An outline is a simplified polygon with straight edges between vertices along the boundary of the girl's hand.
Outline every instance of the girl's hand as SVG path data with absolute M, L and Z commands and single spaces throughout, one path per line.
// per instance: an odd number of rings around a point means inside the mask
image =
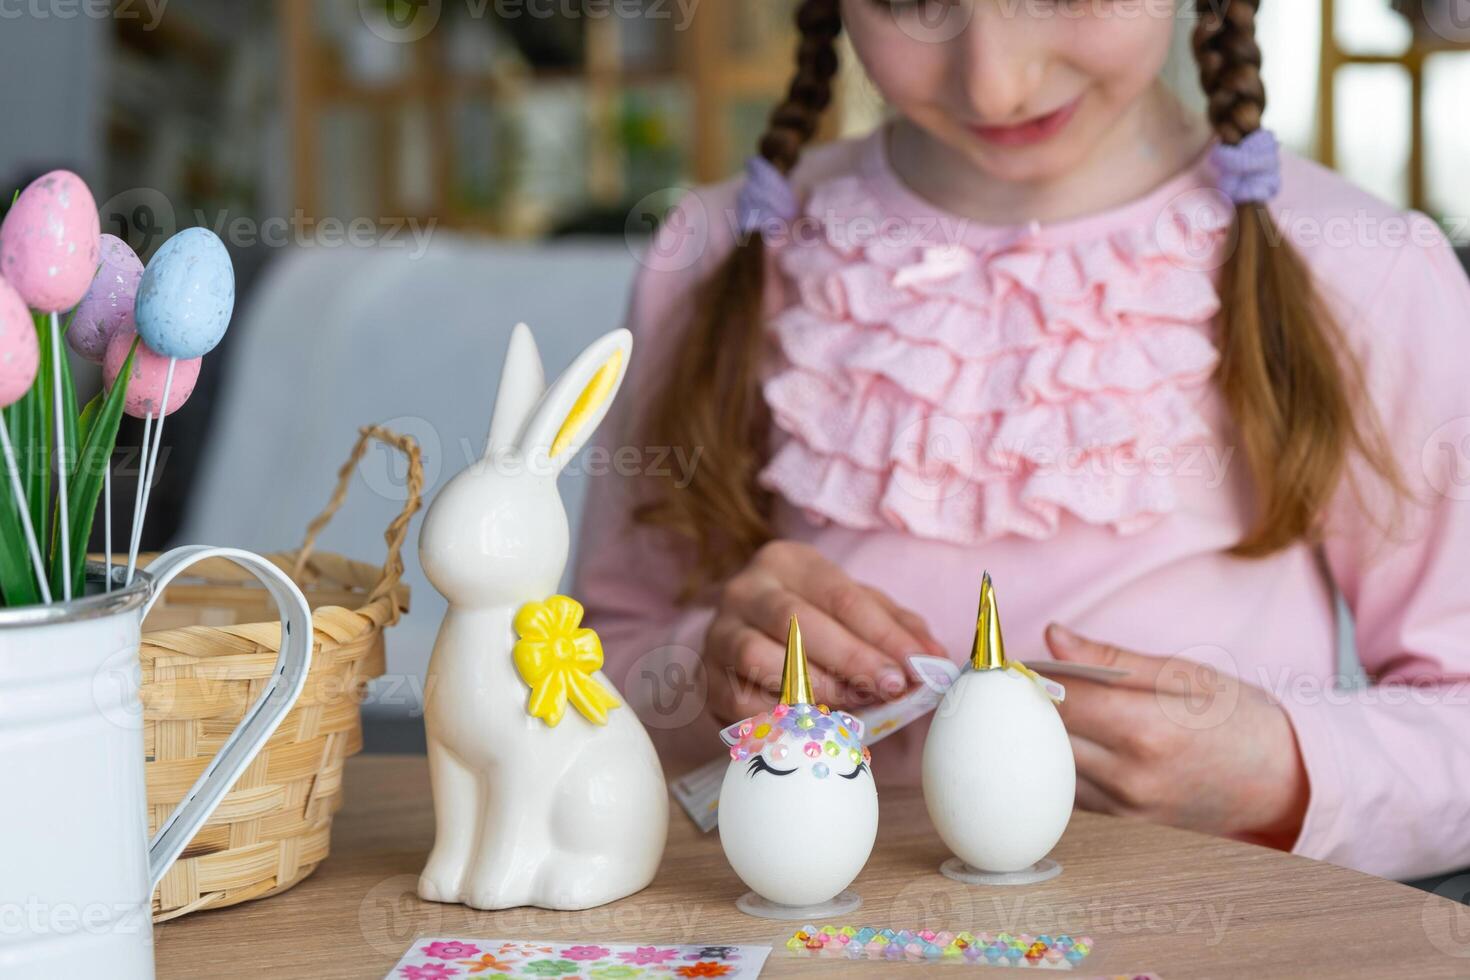
M 1085 809 L 1123 815 L 1289 849 L 1299 834 L 1308 801 L 1309 785 L 1289 718 L 1262 690 L 1200 663 L 1142 655 L 1082 638 L 1054 624 L 1046 630 L 1046 640 L 1056 659 L 1127 670 L 1128 676 L 1111 685 L 1068 677 L 1066 701 L 1058 706 L 1070 735 L 1078 770 L 1078 805 Z
M 799 619 L 816 700 L 833 706 L 853 707 L 872 702 L 874 693 L 891 700 L 907 689 L 906 658 L 915 653 L 946 655 L 921 618 L 877 590 L 854 581 L 812 547 L 794 542 L 773 541 L 760 549 L 746 566 L 724 584 L 704 644 L 710 712 L 726 725 L 769 709 L 781 682 L 789 620 L 794 613 Z

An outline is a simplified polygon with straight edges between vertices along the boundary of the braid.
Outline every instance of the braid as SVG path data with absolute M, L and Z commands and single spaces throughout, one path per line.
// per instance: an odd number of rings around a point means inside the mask
M 1247 202 L 1236 206 L 1236 242 L 1220 273 L 1220 363 L 1216 378 L 1236 427 L 1255 484 L 1257 511 L 1254 524 L 1233 551 L 1241 557 L 1261 557 L 1321 533 L 1320 520 L 1346 472 L 1349 453 L 1355 451 L 1397 491 L 1404 486 L 1375 417 L 1367 407 L 1361 372 L 1303 261 L 1264 203 Z M 1198 23 L 1192 40 L 1213 130 L 1223 143 L 1234 146 L 1261 128 L 1267 98 L 1261 76 L 1262 56 L 1254 33 L 1259 0 L 1197 0 Z
M 816 133 L 821 116 L 832 100 L 833 79 L 838 69 L 836 42 L 842 28 L 839 0 L 803 0 L 795 16 L 800 38 L 797 56 L 797 70 L 784 100 L 774 108 L 759 146 L 759 153 L 785 174 L 794 168 L 804 147 Z
M 1213 127 L 1224 143 L 1235 145 L 1260 127 L 1267 98 L 1260 74 L 1262 58 L 1255 34 L 1255 19 L 1260 0 L 1226 0 L 1222 10 L 1219 0 L 1196 0 L 1199 17 L 1193 41 L 1203 88 L 1208 98 L 1208 114 Z
M 759 370 L 766 348 L 764 309 L 766 250 L 761 235 L 742 237 L 731 254 L 694 293 L 692 320 L 674 354 L 663 385 L 648 402 L 642 425 L 646 445 L 679 448 L 701 458 L 685 486 L 661 477 L 657 495 L 634 509 L 635 522 L 670 530 L 693 546 L 693 565 L 684 592 L 685 598 L 743 565 L 772 536 L 770 495 L 760 488 L 756 479 L 766 459 L 769 419 L 759 382 Z M 757 152 L 783 174 L 789 174 L 818 129 L 823 112 L 831 104 L 838 61 L 836 42 L 842 30 L 840 0 L 802 0 L 795 17 L 800 36 L 795 74 L 784 99 L 773 109 Z

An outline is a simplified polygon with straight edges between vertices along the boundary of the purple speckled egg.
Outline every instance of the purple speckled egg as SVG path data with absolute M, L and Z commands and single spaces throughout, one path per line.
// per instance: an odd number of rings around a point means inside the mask
M 82 179 L 69 171 L 57 170 L 38 178 L 21 193 L 0 227 L 0 275 L 4 276 L 32 309 L 49 313 L 71 310 L 82 300 L 99 268 L 100 220 L 95 201 Z
M 36 376 L 39 360 L 39 346 L 34 323 L 23 299 L 7 281 L 0 279 L 0 407 L 9 406 L 21 398 L 30 388 Z
M 67 336 L 68 343 L 77 354 L 94 363 L 102 362 L 109 341 L 119 330 L 134 330 L 134 300 L 144 271 L 142 262 L 127 243 L 113 235 L 103 233 L 100 240 L 100 267 L 90 287 L 78 307 Z
M 153 351 L 141 342 L 135 354 L 132 371 L 124 401 L 124 411 L 133 418 L 144 418 L 151 413 L 157 419 L 163 397 L 170 359 Z M 184 405 L 192 394 L 200 372 L 202 358 L 178 359 L 174 372 L 172 386 L 169 390 L 167 414 L 171 415 Z M 108 343 L 103 362 L 104 381 L 109 389 L 113 386 L 137 334 L 131 330 L 123 330 L 115 334 Z

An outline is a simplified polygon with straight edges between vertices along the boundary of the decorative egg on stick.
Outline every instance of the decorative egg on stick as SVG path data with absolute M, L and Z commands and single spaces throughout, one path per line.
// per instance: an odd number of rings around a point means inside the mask
M 175 235 L 161 246 L 145 269 L 137 291 L 134 316 L 137 333 L 150 350 L 169 359 L 157 410 L 158 423 L 138 486 L 127 576 L 129 584 L 133 577 L 151 486 L 155 476 L 164 418 L 168 414 L 173 375 L 180 361 L 199 359 L 217 346 L 229 326 L 235 303 L 235 273 L 224 243 L 209 229 L 190 228 Z M 151 411 L 145 414 L 144 440 L 146 449 L 154 415 Z
M 101 363 L 106 353 L 109 342 L 117 332 L 134 330 L 134 312 L 136 296 L 144 270 L 143 264 L 127 243 L 111 234 L 102 234 L 100 241 L 100 266 L 87 292 L 77 307 L 66 337 L 68 344 L 80 356 L 93 363 Z
M 124 399 L 124 413 L 134 418 L 149 420 L 158 416 L 161 430 L 163 416 L 181 409 L 195 389 L 203 358 L 174 361 L 158 354 L 141 342 L 137 333 L 130 329 L 122 329 L 111 335 L 102 362 L 104 386 L 111 390 L 137 341 L 137 347 Z M 104 541 L 106 562 L 109 569 L 106 586 L 110 592 L 112 563 L 110 465 L 104 472 L 105 517 Z M 146 493 L 135 496 L 131 558 L 135 560 L 141 515 L 139 508 L 146 505 Z M 149 455 L 149 426 L 145 424 L 144 439 L 140 455 L 146 461 Z M 146 467 L 140 475 L 140 487 L 147 474 Z
M 19 194 L 0 228 L 0 273 L 31 308 L 51 315 L 71 309 L 81 301 L 91 285 L 98 269 L 101 232 L 99 213 L 87 185 L 74 173 L 59 169 L 37 178 Z
M 931 722 L 922 759 L 922 782 L 928 811 L 940 837 L 956 855 L 940 868 L 946 876 L 971 884 L 1030 884 L 1056 876 L 1062 870 L 1055 861 L 1045 860 L 1069 822 L 1075 795 L 1075 763 L 1068 735 L 1052 700 L 1064 697 L 1065 690 L 1015 660 L 1007 660 L 993 584 L 988 573 L 983 578 L 976 632 L 970 661 L 942 701 Z
M 57 458 L 68 460 L 63 420 L 62 349 L 58 313 L 74 308 L 83 299 L 97 271 L 100 245 L 100 220 L 96 204 L 85 183 L 74 173 L 58 169 L 37 179 L 21 192 L 0 228 L 0 271 L 30 307 L 50 315 L 54 435 Z M 58 505 L 64 600 L 71 600 L 72 586 L 67 482 L 69 465 L 58 466 Z
M 74 352 L 93 363 L 101 363 L 106 355 L 109 343 L 117 333 L 133 333 L 136 295 L 144 269 L 143 264 L 127 243 L 112 234 L 102 234 L 100 240 L 100 266 L 86 294 L 75 311 L 65 339 Z M 104 584 L 105 590 L 111 592 L 112 538 L 111 501 L 112 496 L 111 461 L 104 469 L 104 548 L 108 572 Z
M 856 717 L 815 703 L 798 621 L 791 617 L 779 703 L 772 710 L 723 729 L 721 737 L 730 748 L 731 761 L 721 788 L 718 817 L 722 848 L 735 872 L 752 891 L 736 902 L 746 914 L 773 919 L 820 918 L 847 913 L 861 906 L 860 896 L 847 889 L 867 862 L 877 836 L 878 804 L 869 751 L 862 745 L 863 725 Z
M 0 277 L 0 408 L 9 407 L 25 395 L 31 387 L 37 374 L 39 362 L 39 346 L 34 325 L 25 302 L 7 281 Z M 43 601 L 49 604 L 52 600 L 45 569 L 7 426 L 0 418 L 0 442 L 12 494 L 22 523 L 36 578 Z

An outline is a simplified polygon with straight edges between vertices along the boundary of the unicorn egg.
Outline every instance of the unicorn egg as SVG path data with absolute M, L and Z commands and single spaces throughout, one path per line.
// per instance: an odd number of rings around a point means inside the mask
M 720 792 L 718 822 L 722 847 L 734 871 L 754 893 L 781 906 L 812 906 L 832 900 L 851 884 L 866 863 L 876 839 L 879 805 L 869 755 L 862 743 L 863 725 L 855 716 L 815 704 L 796 617 L 791 618 L 780 702 L 770 711 L 726 728 L 721 734 L 732 755 Z
M 0 279 L 0 407 L 7 407 L 23 397 L 30 388 L 36 376 L 39 360 L 39 345 L 33 321 L 24 301 L 7 281 Z
M 980 609 L 971 660 L 936 710 L 926 740 L 922 762 L 923 789 L 928 811 L 942 841 L 975 872 L 1008 873 L 1026 870 L 1048 855 L 1069 823 L 1075 796 L 1075 762 L 1066 728 L 1040 678 L 1019 662 L 1006 659 L 993 586 L 987 573 L 982 583 Z
M 234 270 L 225 246 L 215 234 L 204 228 L 191 228 L 174 235 L 159 248 L 145 269 L 137 291 L 135 310 L 136 330 L 150 349 L 168 358 L 199 358 L 213 349 L 223 337 L 232 316 L 235 298 Z
M 100 219 L 93 197 L 82 179 L 70 171 L 56 170 L 37 179 L 23 190 L 0 226 L 0 274 L 5 277 L 30 307 L 46 313 L 66 311 L 77 305 L 89 288 L 97 269 L 99 255 Z
M 100 363 L 104 358 L 108 343 L 117 332 L 133 330 L 135 297 L 144 271 L 143 264 L 127 243 L 109 234 L 102 234 L 100 242 L 101 264 L 91 285 L 77 309 L 67 336 L 68 343 L 77 354 L 94 363 Z

